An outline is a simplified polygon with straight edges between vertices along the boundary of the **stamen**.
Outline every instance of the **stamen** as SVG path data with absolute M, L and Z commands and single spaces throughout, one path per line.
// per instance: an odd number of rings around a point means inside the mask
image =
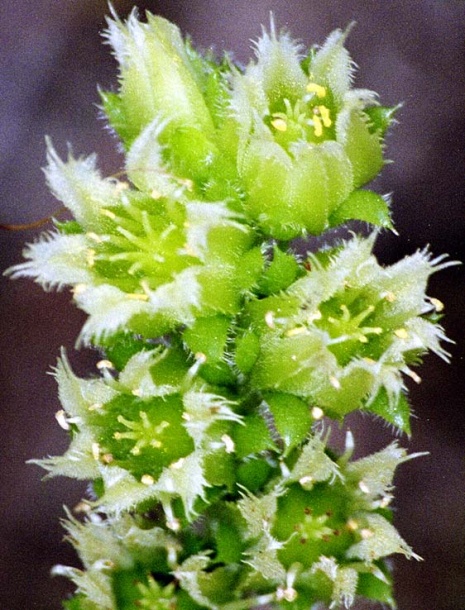
M 327 92 L 325 87 L 317 84 L 316 82 L 311 82 L 307 84 L 306 88 L 307 92 L 316 94 L 318 98 L 322 99 L 326 96 Z
M 327 107 L 323 105 L 320 105 L 317 107 L 321 116 L 321 118 L 325 127 L 329 127 L 332 125 L 332 121 L 330 117 L 330 111 Z
M 115 214 L 109 210 L 104 208 L 103 207 L 100 211 L 101 214 L 111 219 L 111 220 L 115 220 L 116 216 L 116 214 Z
M 141 483 L 148 486 L 153 485 L 155 481 L 153 477 L 149 474 L 144 474 L 141 478 Z
M 65 411 L 61 409 L 55 413 L 55 417 L 58 423 L 61 428 L 67 431 L 71 428 L 66 417 L 66 415 Z
M 287 131 L 287 124 L 285 120 L 281 118 L 275 118 L 275 119 L 271 121 L 271 125 L 278 131 L 283 132 Z
M 313 114 L 312 121 L 313 121 L 314 131 L 316 137 L 320 137 L 323 133 L 323 125 L 322 121 L 318 115 L 317 114 Z

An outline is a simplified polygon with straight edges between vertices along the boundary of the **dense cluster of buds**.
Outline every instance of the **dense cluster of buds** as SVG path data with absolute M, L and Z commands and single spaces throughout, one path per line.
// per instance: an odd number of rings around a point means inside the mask
M 286 33 L 264 32 L 256 45 L 256 59 L 241 71 L 230 59 L 198 54 L 174 25 L 149 13 L 144 23 L 133 12 L 126 23 L 110 18 L 106 36 L 120 65 L 118 92 L 101 92 L 104 110 L 125 151 L 127 180 L 101 177 L 94 157 L 61 159 L 49 143 L 46 175 L 51 191 L 74 215 L 25 249 L 25 261 L 9 270 L 14 277 L 31 277 L 46 287 L 71 287 L 75 303 L 88 314 L 78 342 L 103 350 L 98 377 L 76 378 L 64 353 L 55 370 L 62 407 L 56 418 L 72 437 L 66 454 L 38 461 L 50 473 L 92 481 L 92 497 L 83 501 L 84 523 L 69 515 L 66 527 L 82 561 L 83 569 L 58 566 L 54 571 L 75 581 L 77 594 L 64 605 L 69 610 L 245 610 L 260 606 L 304 610 L 319 602 L 347 609 L 358 595 L 393 605 L 391 577 L 385 559 L 394 553 L 417 557 L 392 525 L 390 506 L 395 468 L 411 457 L 395 443 L 373 455 L 352 461 L 353 439 L 349 432 L 345 450 L 340 456 L 330 449 L 324 416 L 340 420 L 353 409 L 370 411 L 404 432 L 409 432 L 409 409 L 404 378 L 420 379 L 412 369 L 429 350 L 447 360 L 440 320 L 441 302 L 425 295 L 429 275 L 450 264 L 422 250 L 387 268 L 380 265 L 372 252 L 377 231 L 300 256 L 292 250 L 292 238 L 320 234 L 353 218 L 383 228 L 392 228 L 387 198 L 362 188 L 383 169 L 384 136 L 396 109 L 380 106 L 374 92 L 352 88 L 353 64 L 344 44 L 348 32 L 334 31 L 323 46 L 306 52 Z

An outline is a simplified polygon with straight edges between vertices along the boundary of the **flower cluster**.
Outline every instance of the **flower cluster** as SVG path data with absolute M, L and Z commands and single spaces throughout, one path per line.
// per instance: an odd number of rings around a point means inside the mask
M 134 11 L 125 24 L 114 15 L 105 34 L 119 63 L 119 91 L 101 93 L 104 110 L 125 151 L 125 179 L 101 177 L 94 157 L 61 159 L 49 142 L 46 175 L 50 189 L 74 216 L 24 249 L 25 261 L 8 271 L 15 277 L 32 277 L 46 288 L 70 286 L 76 304 L 88 314 L 78 342 L 103 350 L 98 375 L 84 380 L 74 375 L 64 352 L 55 370 L 62 407 L 56 419 L 72 438 L 66 454 L 37 461 L 53 476 L 62 475 L 92 481 L 92 497 L 80 504 L 87 517 L 83 524 L 70 515 L 66 527 L 85 569 L 57 566 L 55 572 L 72 578 L 78 591 L 64 606 L 69 610 L 128 610 L 135 607 L 165 610 L 244 610 L 264 605 L 299 610 L 320 602 L 348 609 L 357 595 L 393 605 L 391 577 L 385 559 L 394 552 L 417 557 L 391 524 L 392 481 L 396 467 L 411 457 L 395 443 L 371 456 L 352 461 L 353 439 L 349 433 L 346 450 L 340 455 L 328 448 L 329 437 L 321 420 L 325 416 L 340 420 L 356 408 L 370 411 L 408 434 L 410 413 L 404 378 L 420 379 L 413 368 L 429 350 L 447 360 L 439 318 L 443 305 L 426 294 L 429 275 L 451 263 L 422 250 L 387 268 L 380 265 L 372 253 L 376 231 L 299 257 L 292 249 L 291 240 L 357 219 L 382 228 L 392 227 L 387 198 L 362 188 L 383 168 L 384 137 L 396 109 L 380 106 L 374 92 L 352 88 L 353 64 L 344 45 L 348 32 L 334 31 L 323 46 L 306 52 L 286 33 L 264 32 L 256 45 L 256 59 L 241 71 L 231 60 L 199 55 L 174 25 L 149 13 L 142 23 Z

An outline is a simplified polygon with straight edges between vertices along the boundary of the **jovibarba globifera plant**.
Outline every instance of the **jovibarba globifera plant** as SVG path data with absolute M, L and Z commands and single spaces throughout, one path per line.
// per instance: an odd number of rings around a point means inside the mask
M 380 228 L 392 229 L 388 199 L 364 188 L 384 166 L 384 136 L 396 109 L 381 106 L 374 92 L 352 88 L 353 63 L 344 45 L 348 31 L 334 31 L 323 45 L 307 52 L 286 33 L 264 30 L 255 47 L 256 59 L 242 70 L 229 59 L 199 54 L 172 23 L 148 13 L 143 23 L 134 11 L 125 24 L 114 14 L 105 33 L 119 64 L 119 91 L 101 91 L 103 111 L 124 148 L 126 179 L 100 177 L 95 157 L 61 159 L 49 142 L 46 175 L 51 191 L 74 216 L 24 249 L 25 261 L 8 271 L 14 277 L 32 277 L 46 288 L 70 286 L 76 305 L 89 315 L 77 342 L 102 350 L 98 377 L 77 378 L 63 353 L 55 369 L 62 409 L 56 417 L 72 438 L 66 454 L 37 461 L 53 476 L 62 475 L 92 481 L 92 495 L 81 503 L 88 515 L 83 522 L 69 514 L 65 526 L 80 556 L 83 568 L 57 566 L 54 571 L 73 579 L 77 592 L 63 604 L 69 610 L 244 610 L 262 606 L 302 610 L 322 605 L 347 608 L 360 596 L 394 606 L 391 575 L 385 559 L 395 553 L 418 558 L 392 525 L 391 505 L 395 468 L 412 457 L 395 442 L 373 455 L 353 460 L 354 439 L 349 432 L 343 453 L 330 449 L 325 416 L 339 421 L 357 408 L 380 417 L 402 432 L 410 433 L 405 376 L 420 380 L 414 368 L 429 350 L 446 360 L 444 331 L 438 323 L 443 304 L 425 294 L 429 275 L 452 263 L 421 250 L 386 268 L 380 265 L 372 252 L 377 230 L 299 256 L 290 244 L 295 237 L 319 235 L 354 218 Z

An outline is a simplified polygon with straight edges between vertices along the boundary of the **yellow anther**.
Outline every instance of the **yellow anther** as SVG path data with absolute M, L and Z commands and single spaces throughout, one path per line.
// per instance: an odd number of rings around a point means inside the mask
M 367 484 L 362 480 L 361 480 L 358 485 L 360 489 L 363 493 L 368 494 L 370 493 L 370 490 Z
M 91 512 L 92 508 L 88 502 L 84 500 L 82 500 L 73 508 L 73 512 L 78 514 L 81 513 L 87 514 L 87 513 Z
M 287 131 L 287 124 L 285 120 L 281 118 L 275 118 L 275 119 L 271 121 L 271 125 L 278 131 L 283 132 Z
M 305 475 L 305 476 L 299 479 L 299 484 L 303 487 L 311 487 L 313 482 L 313 477 L 312 477 L 309 475 Z
M 290 602 L 291 602 L 295 601 L 298 596 L 298 594 L 296 590 L 292 587 L 288 587 L 284 588 L 279 586 L 276 592 L 276 597 L 277 601 L 280 601 L 284 600 Z
M 181 185 L 185 186 L 187 190 L 191 191 L 192 190 L 194 186 L 194 182 L 191 180 L 187 178 L 185 179 L 180 179 L 179 181 Z
M 111 453 L 107 453 L 101 456 L 103 457 L 101 458 L 103 463 L 108 464 L 112 463 L 114 460 L 114 458 L 112 454 Z
M 385 495 L 382 499 L 380 503 L 380 507 L 382 508 L 386 508 L 391 502 L 393 498 L 391 495 Z
M 93 232 L 88 232 L 86 235 L 88 238 L 98 243 L 100 243 L 104 240 L 99 235 Z
M 317 114 L 313 114 L 312 121 L 313 121 L 314 131 L 316 137 L 320 137 L 323 133 L 323 123 L 319 116 Z
M 268 327 L 272 329 L 275 328 L 274 317 L 274 312 L 272 311 L 268 311 L 265 315 L 265 322 Z
M 349 519 L 347 522 L 347 528 L 352 531 L 356 531 L 358 529 L 359 525 L 357 521 L 353 519 Z
M 73 294 L 76 295 L 82 294 L 82 293 L 86 291 L 88 287 L 87 285 L 83 283 L 78 283 L 80 284 L 76 284 L 72 290 Z
M 308 330 L 304 327 L 303 326 L 299 327 L 296 327 L 289 330 L 285 333 L 287 337 L 290 337 L 306 333 L 307 331 Z
M 320 105 L 316 108 L 318 108 L 323 124 L 325 127 L 329 127 L 332 125 L 332 121 L 330 117 L 330 111 L 327 107 L 323 105 Z
M 317 311 L 307 316 L 307 322 L 308 324 L 312 324 L 313 322 L 321 319 L 322 318 L 322 314 L 320 310 L 317 310 Z
M 115 187 L 116 194 L 120 194 L 121 192 L 126 190 L 129 189 L 129 185 L 127 182 L 121 181 L 116 184 L 116 189 Z
M 404 328 L 399 328 L 394 331 L 394 333 L 398 338 L 403 339 L 408 339 L 409 337 L 409 335 L 406 329 Z
M 133 300 L 149 301 L 149 298 L 147 294 L 139 293 L 127 293 L 126 296 L 126 298 Z
M 311 415 L 313 419 L 318 420 L 322 419 L 324 416 L 324 411 L 319 407 L 316 406 L 311 409 Z
M 197 363 L 204 364 L 207 360 L 207 355 L 201 352 L 196 352 L 195 355 L 195 359 Z
M 387 292 L 383 295 L 382 295 L 385 299 L 386 301 L 391 302 L 389 303 L 395 302 L 396 298 L 395 294 L 393 292 L 389 291 L 390 292 Z
M 223 442 L 225 446 L 226 453 L 230 453 L 234 452 L 235 446 L 233 439 L 228 435 L 224 434 L 220 437 Z
M 96 365 L 97 369 L 101 370 L 102 369 L 110 369 L 114 368 L 114 367 L 113 363 L 109 360 L 100 360 Z
M 162 196 L 162 195 L 157 189 L 153 189 L 150 194 L 153 199 L 157 200 L 161 198 Z
M 406 374 L 410 376 L 413 380 L 415 383 L 420 384 L 422 380 L 420 376 L 416 373 L 414 371 L 408 370 L 410 371 L 406 371 Z
M 153 477 L 152 476 L 148 474 L 144 474 L 141 478 L 141 483 L 148 486 L 153 485 L 155 481 Z
M 429 300 L 434 307 L 437 312 L 441 312 L 444 308 L 444 305 L 439 299 L 435 298 L 430 298 Z
M 91 446 L 92 455 L 94 459 L 94 460 L 98 461 L 100 457 L 100 447 L 98 443 L 94 442 Z
M 311 83 L 308 83 L 306 88 L 307 92 L 312 93 L 316 93 L 317 97 L 321 99 L 325 97 L 327 92 L 325 87 L 318 84 L 314 82 L 309 82 Z
M 55 417 L 58 423 L 61 428 L 67 431 L 71 428 L 67 420 L 65 411 L 61 409 L 55 413 Z
M 339 381 L 336 376 L 331 375 L 329 378 L 329 381 L 332 386 L 336 389 L 339 390 L 341 387 L 341 385 Z
M 183 468 L 184 465 L 186 460 L 184 459 L 186 458 L 181 458 L 174 462 L 170 465 L 170 468 L 179 470 L 179 469 Z
M 100 213 L 105 216 L 113 220 L 116 218 L 116 215 L 108 209 L 102 208 L 101 210 L 100 208 Z
M 96 253 L 94 249 L 88 249 L 86 259 L 87 263 L 89 267 L 93 267 L 95 263 L 95 257 Z
M 166 524 L 167 528 L 175 532 L 180 530 L 181 526 L 179 519 L 175 518 L 174 518 L 170 520 L 167 520 Z

